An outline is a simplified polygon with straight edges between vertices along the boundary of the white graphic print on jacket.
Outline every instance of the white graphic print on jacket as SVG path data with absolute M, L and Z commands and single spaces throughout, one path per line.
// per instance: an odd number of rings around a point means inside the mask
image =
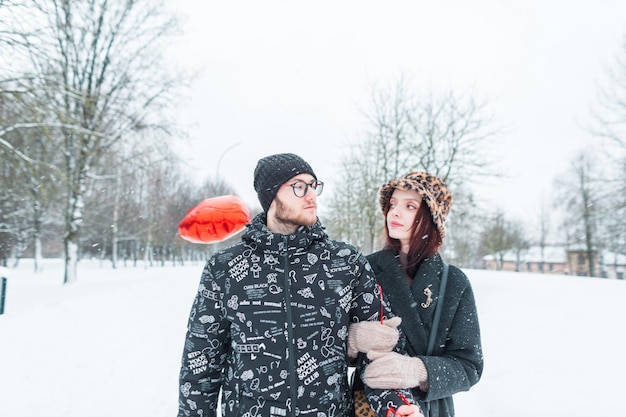
M 255 218 L 239 244 L 218 253 L 205 264 L 200 286 L 191 311 L 181 370 L 179 416 L 215 416 L 218 392 L 222 385 L 222 413 L 224 417 L 298 416 L 339 417 L 347 414 L 351 402 L 347 376 L 346 337 L 350 322 L 365 320 L 378 320 L 380 309 L 377 289 L 371 269 L 363 256 L 350 245 L 330 240 L 318 223 L 311 228 L 303 227 L 293 235 L 272 234 L 265 226 L 263 214 Z M 397 403 L 397 392 L 373 389 L 369 394 L 382 410 L 390 400 Z

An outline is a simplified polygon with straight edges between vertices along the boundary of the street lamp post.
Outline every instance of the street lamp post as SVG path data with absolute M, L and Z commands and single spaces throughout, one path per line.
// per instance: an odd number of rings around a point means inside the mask
M 238 142 L 233 145 L 232 145 L 221 153 L 218 159 L 218 161 L 216 167 L 216 181 L 219 180 L 220 174 L 219 176 L 219 171 L 221 163 L 222 160 L 226 153 L 233 149 L 241 144 L 241 142 Z

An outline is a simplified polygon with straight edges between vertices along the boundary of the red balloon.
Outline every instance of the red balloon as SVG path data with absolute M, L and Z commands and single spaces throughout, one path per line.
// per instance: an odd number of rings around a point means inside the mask
M 196 206 L 188 210 L 186 215 L 179 224 L 178 232 L 181 237 L 186 240 L 195 243 L 214 243 L 223 241 L 241 231 L 250 220 L 250 213 L 247 207 L 237 196 L 231 195 L 224 195 L 203 200 Z

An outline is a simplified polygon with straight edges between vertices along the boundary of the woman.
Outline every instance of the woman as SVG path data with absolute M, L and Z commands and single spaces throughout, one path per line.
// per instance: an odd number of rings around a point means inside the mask
M 467 390 L 479 381 L 483 368 L 483 360 L 479 326 L 473 292 L 469 280 L 461 270 L 450 264 L 442 311 L 432 354 L 426 355 L 429 334 L 432 327 L 435 308 L 439 300 L 440 285 L 444 264 L 438 252 L 445 234 L 444 223 L 452 201 L 452 196 L 447 186 L 438 178 L 423 172 L 412 172 L 387 183 L 380 189 L 380 204 L 385 217 L 385 245 L 383 250 L 372 254 L 368 258 L 393 312 L 402 319 L 400 329 L 406 334 L 408 356 L 389 351 L 380 352 L 381 341 L 389 336 L 390 324 L 384 326 L 361 323 L 351 324 L 348 350 L 367 353 L 372 361 L 363 373 L 363 381 L 372 388 L 413 388 L 413 393 L 427 416 L 434 417 L 454 416 L 453 394 Z

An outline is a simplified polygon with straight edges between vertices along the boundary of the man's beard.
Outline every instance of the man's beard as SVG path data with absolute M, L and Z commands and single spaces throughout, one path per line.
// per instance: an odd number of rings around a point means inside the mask
M 275 214 L 275 222 L 288 226 L 294 226 L 299 227 L 303 225 L 306 226 L 310 226 L 314 225 L 317 221 L 317 216 L 314 217 L 308 216 L 304 213 L 301 212 L 299 215 L 295 216 L 290 212 L 289 208 L 285 205 L 277 198 L 275 200 L 276 205 Z

